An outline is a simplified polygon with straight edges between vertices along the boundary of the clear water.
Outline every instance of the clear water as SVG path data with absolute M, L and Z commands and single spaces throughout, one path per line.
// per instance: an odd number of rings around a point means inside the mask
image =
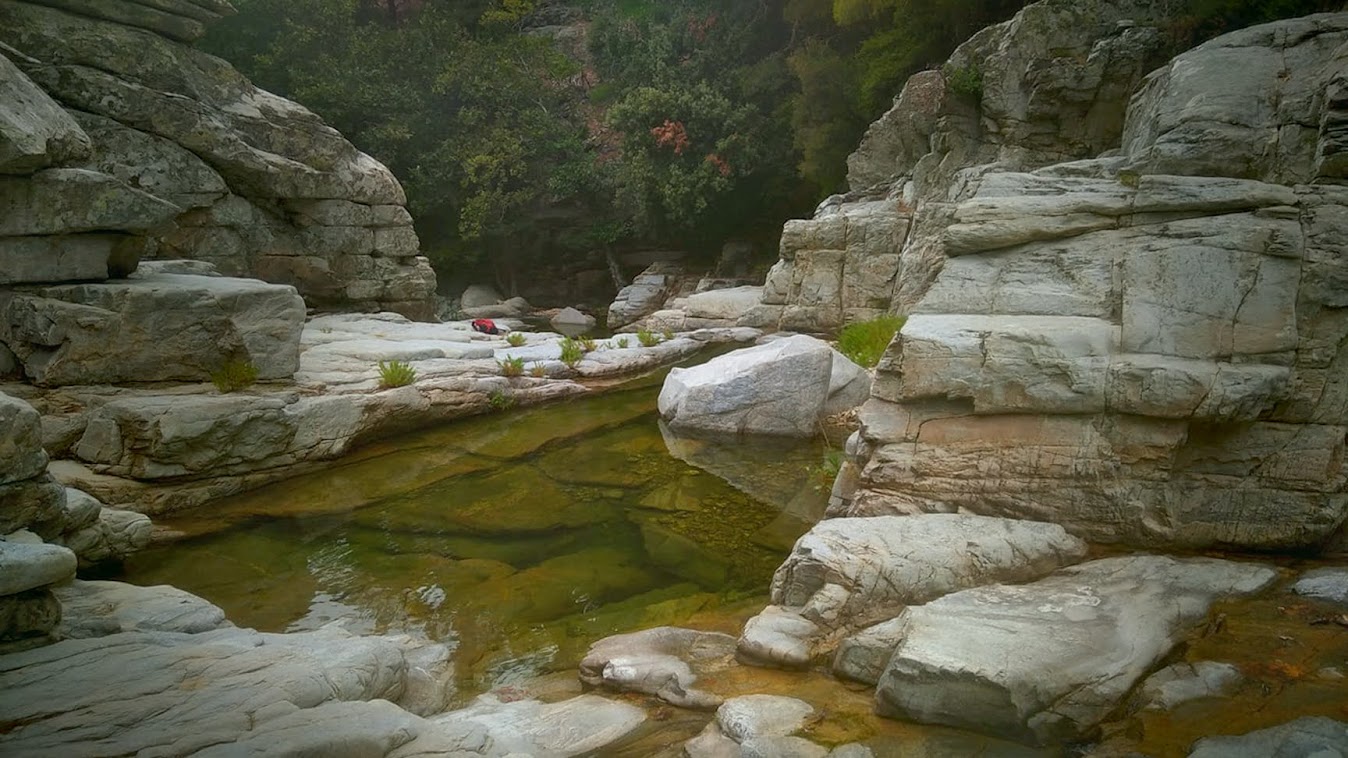
M 557 405 L 473 419 L 362 450 L 338 467 L 248 493 L 187 517 L 160 523 L 179 538 L 137 555 L 127 563 L 123 579 L 138 584 L 172 584 L 219 604 L 236 624 L 268 631 L 312 629 L 337 620 L 355 632 L 411 631 L 454 646 L 459 699 L 578 663 L 591 642 L 610 634 L 663 624 L 683 624 L 691 615 L 766 593 L 773 572 L 793 543 L 821 514 L 827 489 L 814 472 L 828 450 L 819 442 L 713 444 L 666 438 L 653 411 L 658 384 Z M 716 470 L 731 483 L 687 460 Z

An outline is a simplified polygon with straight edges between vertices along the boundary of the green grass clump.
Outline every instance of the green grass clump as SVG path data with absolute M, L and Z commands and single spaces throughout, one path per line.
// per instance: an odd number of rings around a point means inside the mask
M 651 331 L 645 330 L 638 330 L 636 334 L 639 343 L 644 347 L 652 347 L 659 344 L 661 339 Z
M 523 346 L 527 340 L 523 333 L 515 332 L 511 332 L 506 337 L 506 341 L 510 346 L 517 347 Z
M 519 357 L 514 357 L 507 355 L 504 360 L 497 361 L 503 375 L 507 377 L 518 377 L 524 375 L 524 359 Z
M 417 374 L 415 369 L 405 362 L 396 360 L 386 362 L 381 360 L 378 364 L 380 379 L 379 387 L 386 389 L 411 385 L 416 379 Z
M 515 398 L 501 390 L 495 390 L 490 393 L 488 400 L 488 404 L 493 410 L 500 411 L 508 410 L 515 405 Z
M 570 368 L 575 368 L 583 358 L 585 351 L 580 343 L 567 337 L 560 342 L 561 351 L 560 360 Z
M 620 349 L 625 349 L 629 346 L 629 341 L 627 337 L 618 337 L 614 342 L 615 346 Z
M 905 316 L 885 315 L 870 320 L 852 323 L 843 328 L 838 337 L 838 351 L 859 365 L 870 369 L 877 365 L 885 350 L 905 321 Z
M 219 392 L 225 394 L 241 390 L 253 385 L 258 377 L 258 370 L 256 366 L 247 360 L 236 359 L 227 362 L 219 369 L 210 374 L 211 380 Z
M 983 94 L 983 74 L 977 65 L 971 64 L 963 67 L 958 67 L 947 65 L 942 70 L 948 87 L 953 93 L 972 99 L 976 102 L 981 102 Z
M 662 336 L 664 341 L 668 341 L 674 339 L 675 336 L 672 330 L 667 329 L 662 332 Z
M 585 353 L 593 352 L 596 348 L 596 339 L 589 337 L 582 337 L 575 340 L 578 342 Z
M 532 364 L 529 372 L 532 377 L 537 378 L 542 378 L 546 377 L 546 367 L 544 363 L 540 361 L 537 361 Z

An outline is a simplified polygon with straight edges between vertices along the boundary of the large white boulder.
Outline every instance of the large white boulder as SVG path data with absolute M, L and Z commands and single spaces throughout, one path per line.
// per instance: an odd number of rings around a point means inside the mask
M 816 433 L 824 417 L 861 404 L 869 391 L 869 378 L 865 371 L 822 341 L 802 334 L 725 354 L 694 368 L 670 370 L 658 399 L 659 411 L 673 429 L 732 434 L 756 433 L 808 437 Z
M 904 630 L 877 688 L 877 709 L 882 715 L 976 730 L 1040 744 L 1074 741 L 1085 736 L 1116 707 L 1133 686 L 1204 620 L 1217 599 L 1252 594 L 1275 582 L 1278 572 L 1266 566 L 1211 559 L 1179 560 L 1162 556 L 1137 555 L 1099 560 L 1066 569 L 1029 585 L 991 585 L 947 595 L 924 605 L 908 607 L 899 618 Z

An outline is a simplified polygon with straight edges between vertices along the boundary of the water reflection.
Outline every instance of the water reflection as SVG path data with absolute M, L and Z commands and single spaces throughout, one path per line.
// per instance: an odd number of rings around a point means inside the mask
M 221 605 L 236 623 L 266 630 L 310 630 L 335 621 L 356 632 L 409 632 L 454 646 L 461 698 L 550 670 L 574 666 L 593 639 L 654 625 L 683 623 L 693 613 L 764 592 L 786 548 L 822 511 L 824 494 L 807 485 L 808 468 L 822 457 L 818 442 L 729 444 L 680 439 L 662 430 L 652 410 L 657 386 L 475 421 L 366 450 L 338 468 L 247 494 L 202 515 L 164 524 L 185 538 L 133 557 L 124 578 L 139 584 L 172 583 Z

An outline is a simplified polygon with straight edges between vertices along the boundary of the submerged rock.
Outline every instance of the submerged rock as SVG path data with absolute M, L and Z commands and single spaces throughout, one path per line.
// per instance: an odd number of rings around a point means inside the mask
M 824 417 L 856 406 L 865 400 L 870 383 L 865 371 L 820 340 L 800 334 L 716 357 L 703 365 L 687 369 L 674 368 L 668 375 L 658 401 L 660 412 L 672 429 L 731 434 L 759 433 L 806 437 L 816 434 Z
M 1194 663 L 1181 663 L 1164 668 L 1147 678 L 1140 686 L 1133 700 L 1137 708 L 1157 710 L 1172 710 L 1178 705 L 1193 700 L 1230 694 L 1244 678 L 1239 669 L 1232 664 L 1209 661 L 1202 661 Z
M 1257 758 L 1289 756 L 1305 756 L 1309 758 L 1328 758 L 1348 754 L 1348 722 L 1321 717 L 1306 717 L 1278 726 L 1255 731 L 1239 736 L 1207 737 L 1196 742 L 1188 758 Z
M 845 633 L 894 616 L 906 605 L 922 603 L 945 594 L 991 582 L 1031 580 L 1085 557 L 1086 544 L 1053 524 L 953 514 L 934 514 L 925 516 L 828 519 L 798 540 L 791 554 L 774 575 L 769 610 L 747 623 L 738 650 L 747 660 L 786 666 L 805 666 Z
M 1294 585 L 1292 589 L 1296 594 L 1341 605 L 1348 606 L 1348 567 L 1334 567 L 1313 570 L 1303 575 Z
M 1085 738 L 1152 666 L 1165 657 L 1187 632 L 1206 618 L 1210 605 L 1219 598 L 1252 594 L 1274 582 L 1277 573 L 1269 567 L 1211 559 L 1178 560 L 1161 556 L 1140 555 L 1099 560 L 1066 569 L 1032 584 L 991 586 L 958 592 L 902 612 L 903 635 L 877 687 L 877 710 L 884 715 L 1002 735 L 1032 743 L 1049 744 Z

